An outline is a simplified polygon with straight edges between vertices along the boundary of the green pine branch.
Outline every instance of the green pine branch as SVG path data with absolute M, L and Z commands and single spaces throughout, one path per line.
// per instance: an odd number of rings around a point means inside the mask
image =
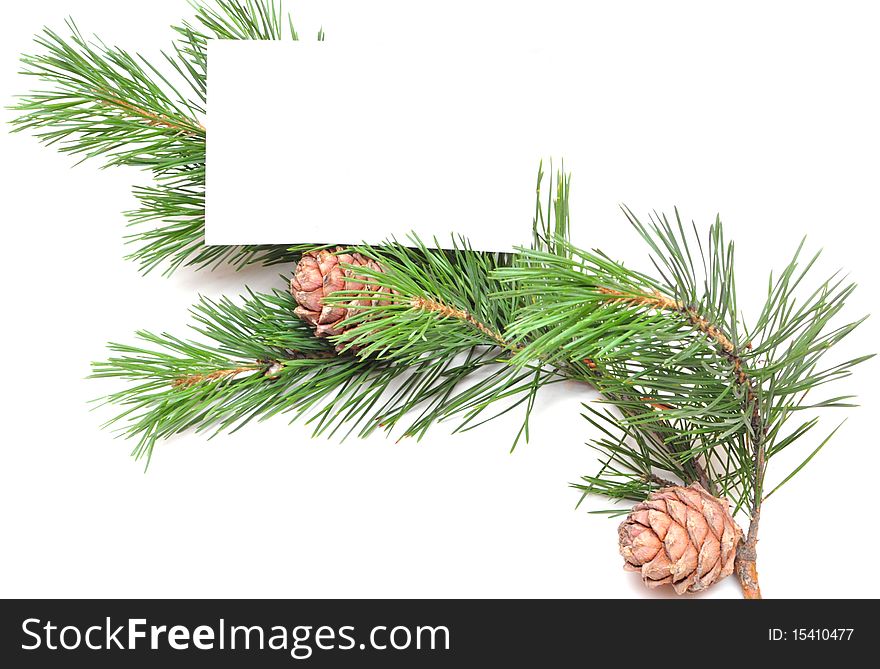
M 195 18 L 172 28 L 177 36 L 170 52 L 163 53 L 163 68 L 142 56 L 85 36 L 70 18 L 66 23 L 66 36 L 47 28 L 34 38 L 39 51 L 22 57 L 22 74 L 39 82 L 32 92 L 19 96 L 12 108 L 18 115 L 12 122 L 14 132 L 32 131 L 40 141 L 81 159 L 101 159 L 104 166 L 130 166 L 150 172 L 153 182 L 133 189 L 139 207 L 125 214 L 133 231 L 125 239 L 135 248 L 129 255 L 145 273 L 163 265 L 167 274 L 181 266 L 212 267 L 225 262 L 240 267 L 251 263 L 270 264 L 293 261 L 298 256 L 279 246 L 206 247 L 204 243 L 205 207 L 205 128 L 202 123 L 207 90 L 207 43 L 213 39 L 300 39 L 291 18 L 275 0 L 216 0 L 212 5 L 194 1 Z
M 103 399 L 121 410 L 108 424 L 121 426 L 121 434 L 137 440 L 133 455 L 150 459 L 156 442 L 191 428 L 213 432 L 239 428 L 254 419 L 264 419 L 279 413 L 291 413 L 294 419 L 306 417 L 317 435 L 336 435 L 342 427 L 363 437 L 378 429 L 389 431 L 407 418 L 401 437 L 421 437 L 430 425 L 453 415 L 463 415 L 461 428 L 476 420 L 491 403 L 486 399 L 490 394 L 494 400 L 528 391 L 537 383 L 545 382 L 543 373 L 518 370 L 505 363 L 507 353 L 495 349 L 468 324 L 452 321 L 452 326 L 433 329 L 432 355 L 401 361 L 335 353 L 331 344 L 317 338 L 293 313 L 294 304 L 289 293 L 249 294 L 240 302 L 203 300 L 193 309 L 194 328 L 202 340 L 182 339 L 167 333 L 138 332 L 139 345 L 111 344 L 112 357 L 93 366 L 93 377 L 123 379 L 128 385 Z M 480 376 L 480 386 L 464 386 L 462 380 Z
M 293 304 L 288 294 L 249 295 L 242 304 L 201 302 L 195 328 L 223 349 L 218 359 L 206 355 L 213 350 L 169 336 L 141 335 L 158 350 L 113 345 L 123 355 L 96 365 L 96 374 L 143 381 L 107 399 L 125 407 L 126 434 L 139 438 L 136 455 L 149 455 L 158 440 L 191 427 L 223 429 L 280 412 L 311 410 L 316 433 L 335 433 L 343 424 L 363 435 L 412 417 L 402 436 L 421 436 L 432 423 L 457 415 L 464 430 L 518 408 L 524 417 L 513 443 L 528 436 L 528 421 L 540 387 L 566 378 L 592 384 L 603 396 L 600 406 L 586 406 L 584 416 L 601 435 L 589 444 L 600 453 L 601 469 L 575 486 L 586 492 L 638 499 L 666 481 L 696 482 L 752 511 L 761 504 L 765 463 L 809 434 L 819 421 L 813 416 L 789 428 L 788 421 L 799 412 L 851 405 L 846 395 L 806 399 L 809 390 L 846 377 L 868 355 L 823 366 L 823 357 L 862 321 L 833 325 L 853 287 L 834 278 L 797 297 L 816 258 L 797 269 L 803 245 L 769 288 L 767 301 L 754 325 L 746 325 L 736 306 L 732 245 L 725 242 L 720 221 L 716 221 L 704 242 L 682 224 L 659 217 L 645 226 L 626 209 L 625 214 L 652 251 L 660 280 L 617 263 L 604 254 L 578 249 L 568 241 L 570 180 L 560 177 L 542 206 L 539 173 L 533 244 L 513 255 L 475 252 L 460 238 L 449 251 L 429 248 L 418 239 L 354 249 L 377 260 L 383 271 L 355 268 L 376 285 L 388 288 L 388 299 L 357 309 L 344 324 L 348 329 L 331 342 L 344 352 L 337 356 L 325 341 L 317 340 L 292 314 Z M 329 299 L 341 305 L 368 295 L 344 290 Z M 327 369 L 333 382 L 315 385 L 311 378 Z M 274 347 L 253 349 L 254 341 L 278 341 Z M 303 358 L 301 352 L 317 347 L 320 356 Z
M 657 215 L 645 226 L 625 207 L 624 213 L 652 251 L 659 280 L 611 260 L 606 254 L 575 248 L 568 239 L 570 178 L 560 176 L 543 215 L 540 170 L 532 245 L 513 254 L 479 253 L 458 238 L 450 251 L 429 248 L 418 239 L 353 249 L 377 262 L 376 268 L 348 265 L 363 281 L 324 298 L 324 304 L 349 308 L 340 333 L 328 341 L 315 338 L 302 323 L 292 322 L 294 305 L 287 293 L 252 295 L 242 304 L 203 302 L 197 309 L 197 330 L 214 342 L 206 345 L 166 335 L 140 334 L 152 348 L 112 345 L 119 355 L 95 366 L 95 376 L 124 378 L 134 383 L 106 400 L 121 407 L 122 432 L 138 439 L 134 455 L 150 457 L 158 440 L 188 429 L 237 429 L 253 419 L 291 411 L 295 418 L 308 413 L 316 434 L 390 429 L 410 415 L 402 436 L 421 436 L 434 423 L 455 416 L 466 430 L 521 406 L 524 419 L 513 443 L 529 436 L 529 418 L 541 387 L 566 378 L 593 385 L 603 397 L 599 406 L 585 406 L 584 417 L 598 433 L 588 444 L 600 454 L 600 469 L 573 485 L 583 493 L 638 501 L 662 486 L 696 483 L 747 511 L 751 522 L 745 538 L 737 547 L 736 570 L 746 598 L 761 598 L 755 563 L 762 502 L 801 471 L 830 440 L 837 427 L 768 493 L 764 489 L 768 461 L 810 435 L 819 421 L 815 414 L 791 428 L 786 425 L 795 412 L 850 406 L 848 395 L 805 399 L 811 390 L 848 376 L 867 356 L 826 363 L 824 357 L 865 319 L 838 325 L 837 318 L 854 287 L 833 276 L 810 291 L 799 290 L 815 262 L 815 257 L 798 270 L 801 246 L 775 282 L 771 276 L 767 300 L 755 324 L 750 326 L 737 309 L 732 244 L 725 241 L 720 219 L 713 224 L 704 243 L 681 223 Z
M 558 361 L 588 358 L 603 361 L 597 385 L 617 411 L 601 411 L 588 406 L 587 419 L 605 435 L 592 443 L 604 456 L 599 475 L 585 477 L 580 489 L 633 499 L 645 496 L 657 471 L 672 473 L 685 483 L 695 480 L 694 473 L 681 471 L 683 462 L 701 462 L 714 489 L 759 516 L 766 462 L 807 435 L 818 422 L 814 417 L 787 431 L 786 424 L 795 412 L 850 405 L 846 395 L 806 401 L 808 391 L 847 375 L 870 355 L 823 365 L 823 358 L 865 319 L 837 325 L 833 324 L 855 286 L 834 277 L 798 294 L 816 261 L 815 256 L 800 268 L 802 245 L 776 281 L 771 278 L 768 299 L 755 325 L 745 324 L 737 308 L 732 244 L 725 243 L 720 221 L 715 221 L 705 241 L 682 225 L 677 213 L 674 225 L 660 215 L 645 226 L 626 208 L 623 212 L 652 249 L 659 280 L 617 266 L 600 253 L 571 248 L 557 257 L 542 251 L 523 250 L 524 267 L 516 265 L 497 271 L 498 276 L 516 283 L 516 292 L 533 298 L 507 333 L 515 340 L 543 327 L 546 331 L 516 355 L 524 361 L 547 355 Z M 654 443 L 649 442 L 649 428 L 665 420 L 673 428 Z M 630 414 L 640 397 L 652 398 L 655 411 Z
M 518 407 L 524 408 L 522 425 L 513 443 L 529 437 L 528 420 L 539 387 L 565 378 L 542 365 L 509 365 L 515 350 L 504 344 L 501 333 L 512 319 L 519 303 L 492 297 L 501 286 L 490 274 L 513 260 L 510 255 L 473 252 L 462 239 L 452 251 L 431 250 L 415 238 L 409 247 L 394 242 L 377 249 L 361 249 L 378 259 L 386 271 L 380 276 L 392 290 L 390 305 L 360 311 L 353 317 L 349 334 L 333 343 L 349 351 L 337 356 L 325 340 L 318 340 L 293 314 L 294 305 L 289 293 L 249 294 L 240 302 L 202 300 L 194 309 L 196 331 L 207 343 L 141 332 L 139 345 L 111 344 L 114 356 L 93 366 L 96 378 L 120 377 L 130 384 L 104 400 L 123 409 L 111 422 L 126 436 L 138 439 L 133 455 L 150 458 L 157 441 L 193 427 L 200 430 L 233 429 L 250 420 L 284 412 L 307 416 L 318 434 L 335 434 L 342 426 L 363 436 L 379 428 L 389 431 L 406 419 L 401 437 L 421 437 L 431 424 L 455 416 L 459 418 L 458 429 L 469 429 Z M 374 327 L 378 316 L 382 328 Z

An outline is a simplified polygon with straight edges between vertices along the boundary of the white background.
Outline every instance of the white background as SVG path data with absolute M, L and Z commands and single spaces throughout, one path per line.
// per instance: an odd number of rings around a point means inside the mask
M 514 424 L 503 422 L 453 438 L 442 425 L 419 444 L 380 438 L 343 443 L 310 439 L 307 428 L 276 419 L 212 441 L 190 434 L 159 446 L 148 474 L 128 456 L 130 445 L 97 428 L 110 413 L 87 411 L 87 401 L 116 385 L 83 380 L 107 340 L 128 341 L 136 328 L 181 332 L 197 292 L 212 296 L 278 285 L 278 268 L 140 277 L 134 264 L 122 260 L 123 211 L 135 205 L 128 188 L 149 178 L 132 170 L 98 170 L 95 163 L 78 166 L 28 136 L 0 135 L 3 264 L 3 420 L 0 495 L 0 596 L 291 596 L 455 596 L 652 597 L 635 576 L 623 572 L 616 547 L 616 522 L 586 512 L 609 504 L 597 498 L 574 510 L 578 495 L 565 484 L 595 470 L 594 454 L 582 443 L 591 435 L 577 408 L 592 397 L 581 388 L 558 386 L 544 393 L 534 421 L 532 442 L 508 454 Z M 382 3 L 300 2 L 292 5 L 303 36 L 324 27 L 329 39 L 407 40 L 431 33 L 455 42 L 520 34 L 525 39 L 591 40 L 613 33 L 615 47 L 591 67 L 617 77 L 628 104 L 606 97 L 594 99 L 598 116 L 570 129 L 572 137 L 596 137 L 595 159 L 573 165 L 575 240 L 638 266 L 643 250 L 615 207 L 623 200 L 639 212 L 678 206 L 704 226 L 719 210 L 737 243 L 741 303 L 748 312 L 757 309 L 770 267 L 779 267 L 804 233 L 811 249 L 825 247 L 822 271 L 845 267 L 860 287 L 846 313 L 855 318 L 876 307 L 879 152 L 876 19 L 870 3 L 740 3 L 725 12 L 704 3 L 630 3 L 614 9 L 537 3 L 528 11 L 511 3 L 396 7 Z M 878 467 L 876 361 L 870 361 L 843 385 L 863 403 L 824 451 L 764 507 L 758 556 L 762 585 L 767 597 L 880 596 L 870 565 L 880 546 L 871 521 Z M 46 1 L 16 5 L 0 25 L 0 90 L 5 105 L 30 83 L 15 75 L 17 55 L 44 23 L 59 29 L 66 14 L 107 40 L 153 56 L 170 42 L 169 25 L 190 13 L 182 0 L 152 1 L 148 11 L 135 3 Z M 589 73 L 574 72 L 564 95 L 547 91 L 547 122 L 566 96 L 590 96 Z M 842 356 L 878 350 L 877 322 L 872 319 L 846 343 Z M 811 447 L 807 440 L 791 458 L 771 461 L 771 483 Z M 730 578 L 704 597 L 739 597 L 738 585 Z M 825 419 L 828 431 L 843 414 Z

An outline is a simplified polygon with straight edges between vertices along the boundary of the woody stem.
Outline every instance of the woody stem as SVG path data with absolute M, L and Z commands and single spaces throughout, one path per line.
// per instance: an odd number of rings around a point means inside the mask
M 756 546 L 757 546 L 762 494 L 761 487 L 765 463 L 765 451 L 763 443 L 763 433 L 759 433 L 754 437 L 755 443 L 755 467 L 756 484 L 751 509 L 751 518 L 747 535 L 737 548 L 735 570 L 743 591 L 744 599 L 762 599 L 756 564 L 757 556 Z
M 98 89 L 97 94 L 104 96 L 101 104 L 118 108 L 127 114 L 141 119 L 149 125 L 162 127 L 177 131 L 183 134 L 194 136 L 204 136 L 206 132 L 205 126 L 196 121 L 178 122 L 164 115 L 155 113 L 107 93 Z
M 757 557 L 756 548 L 759 519 L 759 510 L 754 511 L 746 539 L 738 545 L 735 563 L 735 571 L 740 582 L 745 599 L 762 599 L 756 564 Z

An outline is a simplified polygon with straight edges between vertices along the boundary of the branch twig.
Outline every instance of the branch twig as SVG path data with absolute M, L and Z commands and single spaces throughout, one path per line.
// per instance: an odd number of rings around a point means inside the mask
M 203 136 L 207 133 L 205 127 L 200 123 L 194 121 L 192 124 L 183 124 L 176 122 L 164 115 L 151 112 L 134 104 L 114 96 L 106 95 L 99 92 L 103 98 L 102 103 L 103 105 L 116 107 L 134 116 L 145 120 L 148 125 L 164 127 L 192 136 Z
M 277 379 L 283 367 L 283 363 L 279 360 L 260 359 L 251 364 L 228 368 L 222 368 L 205 374 L 194 374 L 174 379 L 171 385 L 175 388 L 187 388 L 208 381 L 215 381 L 230 378 L 234 378 L 240 375 L 256 372 L 261 372 L 263 377 L 272 380 Z M 318 359 L 334 358 L 336 354 L 330 351 L 305 352 L 290 350 L 286 350 L 287 360 Z

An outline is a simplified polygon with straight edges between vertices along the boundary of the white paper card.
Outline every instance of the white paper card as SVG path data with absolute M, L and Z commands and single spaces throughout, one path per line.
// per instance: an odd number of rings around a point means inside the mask
M 207 244 L 377 243 L 414 232 L 429 245 L 436 236 L 440 246 L 449 247 L 452 233 L 468 237 L 475 249 L 506 250 L 529 242 L 539 160 L 564 154 L 563 135 L 579 110 L 566 104 L 547 109 L 547 95 L 571 72 L 557 66 L 562 55 L 551 48 L 512 43 L 503 46 L 408 44 L 404 50 L 391 44 L 355 45 L 327 42 L 251 42 L 215 40 L 209 46 L 206 238 Z
M 791 16 L 781 9 L 765 24 L 747 13 L 729 15 L 730 30 L 709 30 L 689 11 L 633 10 L 628 3 L 607 3 L 599 14 L 593 6 L 588 20 L 569 6 L 528 40 L 533 18 L 512 11 L 508 19 L 529 20 L 517 30 L 501 23 L 486 36 L 463 39 L 447 22 L 445 30 L 379 31 L 376 22 L 345 14 L 336 18 L 341 30 L 325 42 L 209 41 L 206 236 L 208 244 L 377 243 L 415 230 L 426 242 L 435 236 L 446 245 L 452 232 L 468 236 L 477 248 L 503 250 L 529 241 L 538 161 L 552 158 L 573 173 L 572 230 L 575 243 L 592 247 L 627 226 L 616 205 L 623 201 L 641 216 L 679 204 L 685 217 L 707 225 L 719 211 L 727 221 L 762 216 L 776 226 L 806 214 L 837 218 L 839 203 L 818 204 L 818 199 L 836 187 L 857 195 L 875 190 L 875 173 L 860 168 L 862 155 L 875 155 L 878 138 L 876 87 L 868 86 L 877 40 L 853 39 L 833 50 L 816 48 L 816 35 L 824 29 L 823 14 L 817 13 L 802 30 L 783 30 Z

